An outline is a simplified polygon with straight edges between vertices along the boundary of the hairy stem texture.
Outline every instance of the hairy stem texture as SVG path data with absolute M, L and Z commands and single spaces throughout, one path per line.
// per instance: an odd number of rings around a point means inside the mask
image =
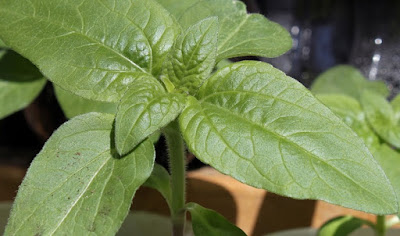
M 178 121 L 174 121 L 165 128 L 164 133 L 168 147 L 169 152 L 170 166 L 171 175 L 172 209 L 171 213 L 173 226 L 173 236 L 182 236 L 184 231 L 185 223 L 185 212 L 184 208 L 185 204 L 185 152 L 183 140 L 179 128 Z

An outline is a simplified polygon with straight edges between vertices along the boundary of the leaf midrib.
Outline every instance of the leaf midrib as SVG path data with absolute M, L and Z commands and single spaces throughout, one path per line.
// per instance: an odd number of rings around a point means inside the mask
M 62 224 L 64 221 L 75 207 L 77 203 L 81 200 L 83 195 L 86 194 L 87 189 L 89 188 L 99 173 L 106 165 L 111 159 L 109 158 L 100 166 L 93 176 L 88 182 L 84 189 L 81 192 L 81 193 L 76 199 L 62 219 L 59 222 L 52 232 L 51 231 L 50 235 L 53 235 Z M 101 155 L 105 153 L 104 151 L 103 153 L 99 155 Z M 101 199 L 101 197 L 99 201 L 100 203 Z M 109 151 L 108 149 L 106 152 Z M 95 157 L 94 159 L 96 159 Z M 111 174 L 110 175 L 111 177 Z
M 254 95 L 260 97 L 266 97 L 275 100 L 280 101 L 284 103 L 292 105 L 300 109 L 314 114 L 324 119 L 330 121 L 334 121 L 330 119 L 329 118 L 322 115 L 321 114 L 311 110 L 308 110 L 303 107 L 298 105 L 298 104 L 282 99 L 279 97 L 261 93 L 261 91 L 255 92 L 255 91 L 235 90 L 227 90 L 225 91 L 217 91 L 207 95 L 201 98 L 201 102 L 202 101 L 209 103 L 206 100 L 214 96 L 233 93 L 233 94 L 238 93 L 243 93 L 247 95 Z
M 269 133 L 276 136 L 279 140 L 284 140 L 288 143 L 294 146 L 308 154 L 308 156 L 312 157 L 317 160 L 322 162 L 328 166 L 332 168 L 332 170 L 333 170 L 352 182 L 361 189 L 370 194 L 376 198 L 382 200 L 380 201 L 384 203 L 391 208 L 392 205 L 387 202 L 381 198 L 376 196 L 377 195 L 373 193 L 367 189 L 363 187 L 350 177 L 339 170 L 314 154 L 305 149 L 299 145 L 275 132 L 274 132 L 259 124 L 254 122 L 255 123 L 250 123 Z M 223 109 L 227 113 L 229 113 L 234 116 L 246 122 L 250 122 L 249 121 L 239 115 L 224 107 L 219 106 L 211 103 L 209 102 L 204 102 L 219 109 Z M 203 110 L 203 114 L 205 114 L 204 112 Z M 217 130 L 215 131 L 219 133 Z M 222 136 L 221 134 L 220 137 Z
M 151 74 L 142 68 L 133 61 L 110 46 L 105 44 L 102 42 L 96 39 L 92 38 L 77 30 L 73 28 L 67 27 L 63 25 L 58 21 L 48 21 L 48 19 L 44 17 L 26 15 L 18 12 L 12 12 L 5 10 L 1 10 L 0 8 L 0 12 L 5 12 L 6 14 L 17 15 L 22 16 L 29 19 L 30 18 L 36 20 L 38 19 L 46 22 L 50 22 L 47 24 L 51 25 L 52 24 L 57 26 L 60 28 L 70 32 L 72 34 L 76 34 L 85 38 L 105 48 L 119 56 L 126 61 L 142 72 L 146 74 L 151 75 Z M 133 72 L 131 71 L 126 71 L 129 72 Z
M 154 94 L 152 90 L 141 90 L 137 92 L 150 92 L 149 96 L 145 98 L 148 100 L 145 102 L 137 103 L 133 103 L 128 106 L 121 117 L 127 116 L 125 114 L 129 111 L 135 106 L 140 104 L 144 104 L 145 106 L 137 117 L 135 121 L 132 125 L 129 130 L 128 135 L 137 139 L 138 136 L 134 134 L 133 130 L 136 129 L 142 129 L 142 127 L 138 127 L 137 124 L 141 119 L 145 113 L 145 112 L 149 110 L 147 109 L 158 102 L 160 102 L 162 98 L 167 98 L 169 101 L 168 107 L 170 108 L 174 102 L 177 102 L 168 93 L 164 93 L 161 95 Z M 149 128 L 145 130 L 142 130 L 142 133 L 149 132 L 147 131 L 151 130 L 150 134 L 143 138 L 139 141 L 136 143 L 139 143 L 147 137 L 153 133 L 160 128 L 154 128 L 155 126 L 150 124 Z M 162 123 L 165 120 L 166 116 L 174 113 L 171 109 L 167 109 L 167 113 L 164 117 L 158 124 Z M 122 149 L 124 150 L 127 143 L 128 139 L 126 138 L 123 143 Z M 160 91 L 156 91 L 161 93 L 163 93 Z
M 240 31 L 242 26 L 246 23 L 249 16 L 246 14 L 244 18 L 236 28 L 236 29 L 229 34 L 221 43 L 218 43 L 218 47 L 217 50 L 218 54 L 223 54 L 220 51 L 225 45 L 228 41 Z M 223 51 L 224 52 L 227 50 Z M 241 14 L 240 16 L 242 16 Z
M 52 190 L 37 206 L 32 212 L 20 225 L 21 226 L 17 228 L 15 232 L 15 234 L 20 231 L 23 227 L 24 223 L 32 217 L 34 213 L 38 210 L 40 206 L 47 198 L 51 196 L 51 194 L 58 190 L 58 189 L 64 185 L 67 181 L 65 181 L 63 182 Z M 89 165 L 93 163 L 92 162 L 96 161 L 97 158 L 105 153 L 110 151 L 111 150 L 106 150 L 101 153 L 100 153 L 86 164 L 76 171 L 67 177 L 66 180 L 73 176 Z M 98 173 L 102 168 L 109 160 L 106 161 L 101 165 L 99 170 L 97 171 L 93 177 L 88 183 L 85 189 L 86 190 Z M 66 215 L 68 215 L 71 210 L 72 210 L 73 206 L 71 208 Z M 76 205 L 76 202 L 81 198 L 78 198 L 75 203 Z M 86 191 L 82 191 L 83 194 Z M 66 217 L 63 217 L 62 221 Z

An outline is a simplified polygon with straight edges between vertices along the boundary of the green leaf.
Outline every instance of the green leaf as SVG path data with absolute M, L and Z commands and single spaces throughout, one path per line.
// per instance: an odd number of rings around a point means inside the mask
M 156 131 L 156 132 L 149 136 L 148 139 L 154 144 L 156 144 L 159 140 L 161 135 L 161 131 Z
M 191 94 L 195 94 L 202 83 L 210 74 L 213 69 L 214 68 L 217 50 L 218 20 L 215 16 L 201 21 L 190 28 L 178 37 L 176 42 L 166 63 L 166 73 L 170 81 L 178 88 L 191 93 Z
M 266 63 L 248 61 L 233 64 L 220 70 L 204 83 L 199 92 L 199 101 L 192 97 L 180 116 L 180 125 L 185 140 L 190 150 L 202 161 L 246 184 L 297 199 L 318 199 L 343 206 L 377 214 L 387 214 L 397 211 L 396 197 L 388 180 L 367 149 L 364 143 L 355 133 L 299 83 Z
M 232 64 L 233 62 L 231 60 L 227 59 L 225 59 L 221 60 L 215 67 L 215 70 L 218 70 L 224 67 Z
M 42 150 L 34 160 L 19 190 L 6 230 L 5 235 L 114 235 L 121 225 L 129 210 L 133 196 L 138 187 L 150 176 L 153 167 L 155 154 L 151 142 L 145 142 L 127 156 L 121 159 L 113 157 L 113 152 L 110 148 L 110 134 L 114 118 L 112 115 L 97 113 L 90 113 L 74 118 L 59 128 L 46 143 Z
M 183 1 L 179 0 L 155 0 L 158 2 L 166 9 L 177 19 L 179 19 L 184 12 L 190 7 L 199 1 L 201 0 L 187 0 Z
M 317 78 L 311 87 L 311 91 L 315 94 L 341 94 L 345 95 L 350 96 L 358 100 L 360 99 L 362 93 L 366 90 L 377 93 L 381 94 L 383 96 L 388 96 L 389 92 L 385 84 L 381 81 L 367 81 L 365 77 L 361 74 L 359 70 L 351 66 L 345 65 L 340 65 L 332 68 L 323 73 L 319 76 Z
M 0 49 L 0 119 L 1 119 L 15 112 L 24 108 L 32 102 L 39 94 L 45 85 L 46 81 L 36 67 L 30 63 L 30 62 L 13 51 Z
M 140 81 L 134 86 L 124 95 L 119 104 L 115 124 L 115 135 L 116 149 L 120 155 L 124 155 L 129 152 L 150 135 L 165 126 L 177 117 L 183 108 L 185 99 L 183 94 L 167 93 L 159 82 L 154 79 Z
M 390 181 L 397 195 L 397 199 L 400 203 L 400 154 L 387 145 L 386 144 L 382 144 L 380 148 L 375 152 L 373 154 L 375 158 L 378 162 L 384 171 L 386 175 Z M 397 214 L 400 215 L 400 207 Z
M 58 1 L 48 0 L 5 0 L 0 2 L 0 35 L 7 44 L 37 65 L 46 77 L 64 89 L 86 98 L 100 101 L 117 102 L 132 83 L 139 78 L 150 74 L 157 76 L 179 30 L 175 23 L 166 10 L 152 0 L 129 0 L 125 1 L 109 0 L 85 0 Z
M 200 20 L 213 16 L 217 16 L 219 21 L 218 50 L 217 62 L 223 59 L 228 58 L 253 55 L 253 56 L 272 57 L 279 56 L 289 50 L 292 46 L 292 41 L 290 35 L 282 26 L 267 19 L 263 16 L 259 14 L 247 14 L 246 8 L 245 4 L 240 1 L 232 0 L 202 0 L 185 10 L 179 21 L 185 30 Z
M 194 234 L 199 236 L 203 235 L 214 236 L 228 235 L 233 236 L 245 236 L 246 234 L 239 228 L 230 222 L 220 214 L 210 209 L 205 208 L 195 203 L 188 203 L 185 208 L 190 212 L 192 219 L 192 225 Z
M 321 227 L 318 232 L 318 236 L 344 236 L 348 235 L 357 229 L 362 227 L 366 222 L 365 220 L 359 219 L 359 218 L 348 215 L 349 216 L 340 216 L 332 219 L 327 222 L 322 226 Z
M 366 90 L 379 94 L 382 96 L 386 97 L 389 96 L 390 93 L 388 88 L 384 81 L 374 80 L 376 81 L 368 81 L 368 79 L 364 85 Z
M 171 206 L 172 201 L 171 196 L 171 189 L 170 176 L 168 172 L 165 168 L 158 164 L 155 164 L 154 167 L 153 171 L 151 175 L 144 184 L 143 186 L 149 187 L 159 191 L 166 200 L 169 206 Z
M 0 39 L 0 48 L 6 48 L 7 47 L 4 42 Z
M 375 133 L 370 127 L 368 123 L 365 115 L 363 111 L 359 102 L 353 98 L 349 96 L 337 94 L 321 94 L 317 96 L 320 101 L 334 112 L 338 116 L 349 126 L 350 126 L 355 133 L 364 140 L 364 142 L 372 154 L 377 148 L 381 147 L 379 137 Z
M 361 103 L 369 123 L 377 134 L 383 139 L 387 142 L 396 147 L 400 149 L 400 127 L 397 123 L 392 107 L 386 99 L 380 95 L 370 92 L 366 92 L 362 94 Z
M 398 125 L 400 125 L 400 94 L 398 95 L 391 101 L 391 105 L 394 113 L 395 120 L 396 120 Z
M 111 114 L 115 114 L 117 110 L 117 104 L 113 103 L 103 102 L 91 100 L 81 97 L 61 88 L 55 84 L 54 86 L 56 97 L 66 117 L 69 119 L 79 115 L 91 112 L 98 112 Z

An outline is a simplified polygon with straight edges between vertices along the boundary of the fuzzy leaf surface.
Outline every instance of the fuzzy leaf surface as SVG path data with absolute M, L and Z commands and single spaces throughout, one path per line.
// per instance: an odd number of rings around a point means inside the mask
M 109 0 L 9 0 L 0 1 L 0 34 L 5 43 L 36 64 L 46 77 L 61 87 L 85 98 L 102 101 L 117 102 L 130 85 L 136 80 L 146 75 L 158 75 L 161 71 L 162 64 L 170 49 L 179 30 L 175 23 L 166 10 L 153 0 L 129 0 L 125 1 Z
M 321 227 L 318 232 L 318 236 L 341 236 L 348 235 L 359 228 L 361 228 L 365 223 L 365 221 L 356 217 L 350 216 L 340 216 L 330 220 L 327 222 L 322 226 Z
M 151 142 L 145 142 L 124 158 L 115 158 L 110 147 L 111 142 L 110 137 L 114 117 L 108 114 L 94 113 L 89 113 L 72 119 L 58 129 L 47 142 L 40 153 L 35 158 L 18 192 L 5 233 L 7 235 L 115 235 L 126 216 L 129 210 L 133 196 L 138 187 L 149 177 L 153 168 L 155 153 Z
M 364 142 L 370 151 L 372 153 L 380 147 L 380 142 L 379 138 L 372 129 L 369 125 L 365 114 L 361 107 L 361 104 L 355 99 L 351 97 L 346 95 L 334 94 L 321 94 L 316 96 L 320 101 L 334 112 L 338 116 L 360 137 L 364 140 Z
M 170 81 L 178 88 L 193 94 L 195 94 L 202 83 L 210 74 L 214 67 L 217 52 L 218 26 L 218 20 L 215 16 L 201 21 L 188 29 L 188 30 L 179 36 L 166 62 L 166 73 Z
M 396 197 L 391 186 L 384 173 L 370 154 L 363 141 L 345 124 L 298 82 L 266 63 L 248 61 L 233 64 L 220 70 L 207 80 L 199 90 L 198 99 L 191 97 L 186 107 L 180 116 L 180 125 L 185 140 L 189 148 L 199 159 L 220 171 L 235 178 L 244 183 L 289 197 L 301 199 L 318 199 L 343 206 L 377 214 L 385 214 L 397 211 Z
M 262 15 L 258 14 L 247 14 L 246 5 L 240 1 L 234 0 L 202 0 L 194 4 L 184 11 L 179 21 L 184 29 L 186 29 L 203 19 L 213 16 L 217 16 L 219 22 L 218 49 L 217 62 L 223 59 L 242 56 L 246 56 L 277 57 L 289 50 L 292 46 L 292 41 L 288 32 L 280 25 L 269 20 Z
M 117 111 L 117 104 L 113 103 L 96 101 L 87 99 L 74 94 L 54 84 L 54 86 L 56 97 L 66 117 L 69 119 L 82 114 L 93 112 L 98 112 L 111 114 L 115 114 Z
M 400 154 L 389 146 L 385 144 L 382 144 L 380 148 L 376 151 L 373 154 L 375 158 L 378 162 L 391 182 L 392 185 L 397 195 L 397 198 L 400 203 Z M 398 209 L 398 213 L 396 214 L 400 215 L 400 209 Z
M 373 93 L 367 92 L 363 92 L 361 99 L 361 103 L 369 123 L 378 135 L 387 142 L 396 147 L 400 149 L 400 127 L 397 123 L 393 110 L 389 102 L 385 98 L 380 95 Z
M 177 117 L 183 108 L 185 101 L 184 95 L 173 93 L 167 93 L 159 82 L 154 79 L 149 79 L 138 82 L 124 95 L 119 104 L 115 124 L 115 135 L 116 149 L 120 155 L 124 155 L 132 150 L 141 142 L 150 135 L 165 126 Z
M 36 67 L 23 57 L 10 50 L 0 49 L 0 119 L 1 119 L 15 112 L 24 108 L 32 102 L 38 95 L 45 85 L 46 81 Z
M 177 19 L 179 19 L 186 10 L 193 5 L 199 1 L 200 0 L 187 0 L 183 1 L 179 0 L 155 0 L 160 4 L 166 9 Z
M 369 81 L 361 74 L 359 70 L 351 66 L 345 65 L 340 65 L 332 68 L 319 75 L 311 87 L 311 91 L 315 94 L 341 94 L 345 95 L 350 96 L 360 101 L 361 94 L 366 90 L 377 93 L 383 96 L 388 96 L 389 92 L 384 82 L 380 81 Z
M 193 231 L 195 235 L 201 235 L 218 236 L 222 235 L 239 236 L 245 236 L 246 234 L 239 228 L 230 222 L 224 217 L 218 213 L 210 209 L 205 208 L 195 203 L 190 203 L 186 204 L 186 209 L 190 212 L 192 219 L 192 225 Z

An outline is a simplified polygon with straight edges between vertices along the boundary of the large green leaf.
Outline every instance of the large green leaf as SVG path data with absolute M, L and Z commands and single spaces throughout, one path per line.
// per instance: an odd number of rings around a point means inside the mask
M 330 220 L 327 222 L 322 226 L 321 227 L 318 232 L 318 236 L 346 236 L 348 235 L 357 229 L 362 227 L 364 224 L 369 223 L 362 219 L 348 215 L 349 216 L 340 216 Z
M 337 94 L 321 94 L 317 96 L 320 101 L 334 112 L 338 116 L 349 126 L 350 126 L 355 133 L 364 140 L 364 141 L 371 153 L 380 147 L 380 142 L 379 138 L 375 133 L 370 127 L 368 123 L 365 115 L 363 111 L 359 102 L 353 98 L 349 96 Z
M 373 153 L 374 156 L 382 168 L 389 179 L 397 195 L 397 198 L 400 203 L 400 154 L 384 143 L 377 151 Z M 397 214 L 400 215 L 400 207 Z
M 0 119 L 5 117 L 29 105 L 40 92 L 45 85 L 46 81 L 34 65 L 13 51 L 0 49 Z
M 194 234 L 200 236 L 204 235 L 211 236 L 220 236 L 224 235 L 235 236 L 245 236 L 246 234 L 239 228 L 230 222 L 220 214 L 210 209 L 205 208 L 195 203 L 188 203 L 185 208 L 190 212 L 192 219 L 192 225 Z
M 267 19 L 263 16 L 259 14 L 247 14 L 246 8 L 245 4 L 240 1 L 234 0 L 201 0 L 185 10 L 179 21 L 185 30 L 200 20 L 213 16 L 217 16 L 219 21 L 218 52 L 217 61 L 227 58 L 252 55 L 266 57 L 276 57 L 288 51 L 292 46 L 292 41 L 290 35 L 282 26 Z
M 311 87 L 311 91 L 316 94 L 321 94 L 325 93 L 332 94 L 343 94 L 352 97 L 356 99 L 360 99 L 362 93 L 366 90 L 377 93 L 381 94 L 383 96 L 387 96 L 389 92 L 384 82 L 380 81 L 367 81 L 365 77 L 361 74 L 359 70 L 351 66 L 345 65 L 340 65 L 332 68 L 323 73 L 319 76 L 317 78 Z
M 202 83 L 207 78 L 214 68 L 217 50 L 218 20 L 215 16 L 201 21 L 188 29 L 188 30 L 178 37 L 174 46 L 166 63 L 166 73 L 170 81 L 177 87 L 192 94 L 195 94 Z
M 124 95 L 119 104 L 115 124 L 115 135 L 116 149 L 120 155 L 124 155 L 129 152 L 150 135 L 165 126 L 177 117 L 183 108 L 185 99 L 184 95 L 175 93 L 167 93 L 159 82 L 153 78 L 148 80 L 140 81 L 134 86 Z
M 190 7 L 194 4 L 201 0 L 183 0 L 185 1 L 179 0 L 155 0 L 158 2 L 165 8 L 177 19 L 179 19 L 184 12 Z
M 361 103 L 369 123 L 378 135 L 385 140 L 385 141 L 398 148 L 400 148 L 400 127 L 395 118 L 395 116 L 392 108 L 388 101 L 383 97 L 381 95 L 370 92 L 363 92 L 361 99 Z
M 319 199 L 347 207 L 379 214 L 387 214 L 397 211 L 396 197 L 390 184 L 383 172 L 371 155 L 362 140 L 345 124 L 327 108 L 320 103 L 310 92 L 299 83 L 266 63 L 248 61 L 233 64 L 220 70 L 206 82 L 199 90 L 198 100 L 192 97 L 180 116 L 180 123 L 184 138 L 189 148 L 200 160 L 233 177 L 244 183 L 290 197 L 301 199 Z
M 117 104 L 113 103 L 96 101 L 87 99 L 74 94 L 56 85 L 54 85 L 56 97 L 66 117 L 69 119 L 79 115 L 91 112 L 99 112 L 104 113 L 115 114 L 117 110 Z
M 4 235 L 114 235 L 121 225 L 129 210 L 133 196 L 136 190 L 150 175 L 153 168 L 155 153 L 151 142 L 145 142 L 127 156 L 123 158 L 115 158 L 110 147 L 111 142 L 110 135 L 114 118 L 112 115 L 97 113 L 90 113 L 74 118 L 59 128 L 48 141 L 33 162 L 20 188 Z
M 67 90 L 86 98 L 103 101 L 114 102 L 118 101 L 129 85 L 138 78 L 151 74 L 155 75 L 159 74 L 164 60 L 172 45 L 178 31 L 175 23 L 166 10 L 152 0 L 129 0 L 125 1 L 105 0 L 3 0 L 0 4 L 0 35 L 7 44 L 38 66 L 45 76 L 61 87 Z

